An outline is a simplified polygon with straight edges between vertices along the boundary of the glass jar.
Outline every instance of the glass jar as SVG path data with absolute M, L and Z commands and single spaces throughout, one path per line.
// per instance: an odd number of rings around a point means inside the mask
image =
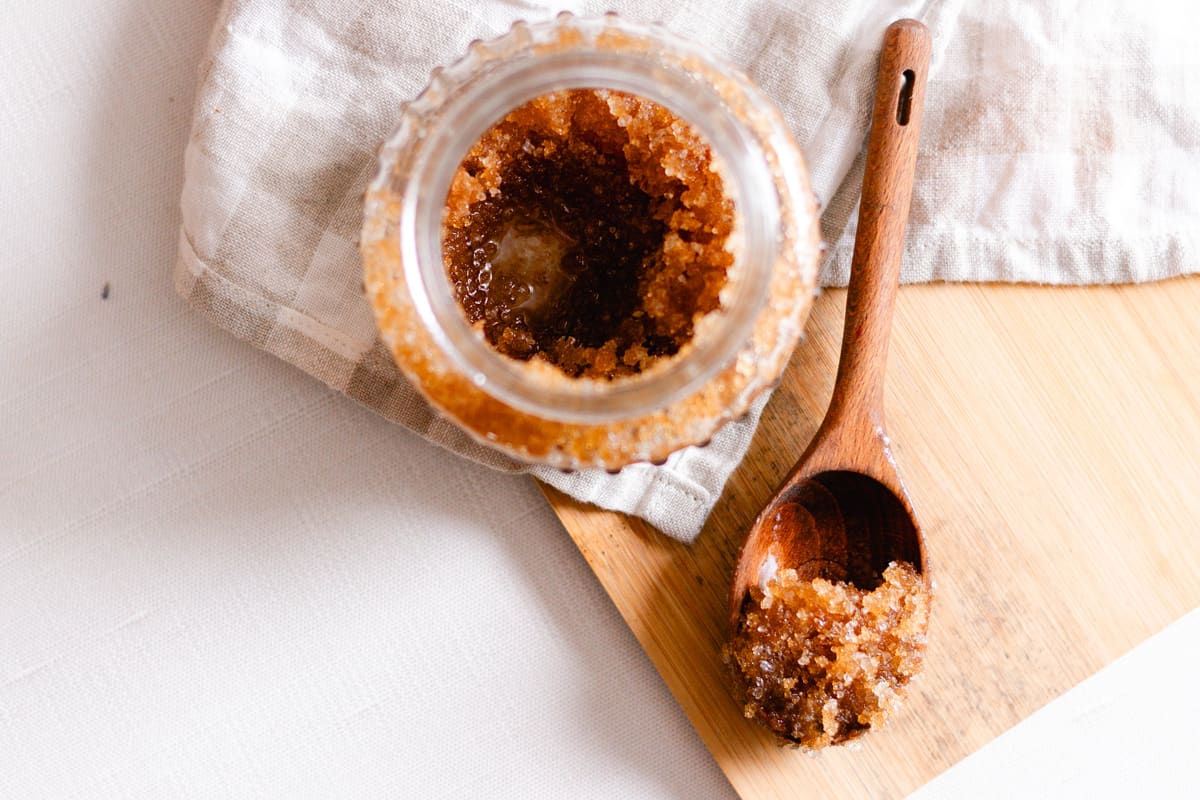
M 683 446 L 706 443 L 721 425 L 744 414 L 755 398 L 777 381 L 801 333 L 812 302 L 819 263 L 818 213 L 802 156 L 777 109 L 742 73 L 660 27 L 633 23 L 612 15 L 584 19 L 565 13 L 548 23 L 518 23 L 499 39 L 473 43 L 464 59 L 434 72 L 424 92 L 405 107 L 397 129 L 379 151 L 379 171 L 366 193 L 361 244 L 367 292 L 382 336 L 403 372 L 437 410 L 478 440 L 522 460 L 565 468 L 600 467 L 612 470 L 636 461 L 659 462 Z M 698 319 L 690 343 L 640 374 L 612 379 L 572 377 L 535 360 L 523 361 L 500 354 L 464 316 L 442 260 L 442 218 L 452 178 L 469 150 L 507 112 L 549 92 L 581 88 L 606 88 L 652 100 L 689 124 L 708 146 L 734 208 L 733 259 L 717 309 Z

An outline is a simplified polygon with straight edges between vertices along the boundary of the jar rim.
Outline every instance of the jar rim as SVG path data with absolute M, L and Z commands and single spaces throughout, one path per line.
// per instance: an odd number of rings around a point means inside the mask
M 593 424 L 641 416 L 696 392 L 732 361 L 752 334 L 755 321 L 767 300 L 767 287 L 779 247 L 780 203 L 763 146 L 711 86 L 680 65 L 644 49 L 601 49 L 585 41 L 544 54 L 531 47 L 517 56 L 495 62 L 446 93 L 438 109 L 438 122 L 419 137 L 403 199 L 399 230 L 403 268 L 415 308 L 443 355 L 468 375 L 479 389 L 516 409 L 539 418 Z M 677 353 L 639 375 L 612 379 L 572 378 L 554 368 L 561 380 L 540 369 L 549 379 L 531 381 L 531 364 L 500 354 L 467 320 L 454 294 L 442 257 L 442 215 L 453 176 L 469 150 L 487 130 L 512 109 L 549 92 L 584 88 L 602 88 L 637 95 L 662 105 L 693 127 L 710 149 L 735 210 L 736 242 L 722 307 L 707 314 L 695 337 Z M 687 58 L 703 58 L 707 67 L 715 66 L 707 55 L 689 51 Z M 525 29 L 536 35 L 538 25 Z

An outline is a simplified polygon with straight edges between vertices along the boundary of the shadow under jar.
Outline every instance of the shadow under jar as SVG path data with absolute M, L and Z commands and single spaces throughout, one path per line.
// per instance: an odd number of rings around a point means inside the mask
M 801 154 L 776 108 L 743 74 L 661 28 L 631 23 L 616 17 L 578 18 L 565 13 L 549 23 L 519 24 L 499 39 L 474 43 L 464 58 L 433 76 L 380 151 L 380 168 L 365 197 L 362 249 L 366 288 L 381 334 L 402 371 L 436 409 L 478 440 L 522 460 L 567 468 L 616 468 L 638 461 L 660 461 L 676 449 L 706 442 L 722 424 L 745 413 L 754 399 L 777 380 L 808 318 L 819 264 L 818 214 Z

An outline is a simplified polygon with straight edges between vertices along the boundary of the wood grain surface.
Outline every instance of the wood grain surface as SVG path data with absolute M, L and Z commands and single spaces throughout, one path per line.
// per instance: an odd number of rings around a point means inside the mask
M 590 565 L 739 793 L 745 798 L 900 798 L 1200 603 L 1200 277 L 1133 287 L 1053 288 L 1023 286 L 937 285 L 903 287 L 898 296 L 886 394 L 894 450 L 924 529 L 936 587 L 926 671 L 913 685 L 908 703 L 885 729 L 868 735 L 856 749 L 833 749 L 813 756 L 776 746 L 770 736 L 742 718 L 726 684 L 719 656 L 727 621 L 727 594 L 735 558 L 750 521 L 814 434 L 830 395 L 839 343 L 845 291 L 828 291 L 818 299 L 807 332 L 766 412 L 754 442 L 697 542 L 689 547 L 664 537 L 641 521 L 580 504 L 548 488 L 543 489 Z

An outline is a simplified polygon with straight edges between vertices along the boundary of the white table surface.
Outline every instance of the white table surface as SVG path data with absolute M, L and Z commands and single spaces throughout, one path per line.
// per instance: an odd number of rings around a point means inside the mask
M 50 0 L 34 3 L 0 0 L 0 254 L 0 797 L 568 797 L 723 798 L 732 790 L 532 483 L 461 462 L 204 322 L 175 297 L 171 285 L 181 165 L 195 71 L 217 6 L 216 0 Z M 1192 614 L 916 793 L 920 798 L 1124 796 L 1194 797 L 1192 772 L 1200 754 L 1195 664 L 1200 658 L 1200 613 Z

